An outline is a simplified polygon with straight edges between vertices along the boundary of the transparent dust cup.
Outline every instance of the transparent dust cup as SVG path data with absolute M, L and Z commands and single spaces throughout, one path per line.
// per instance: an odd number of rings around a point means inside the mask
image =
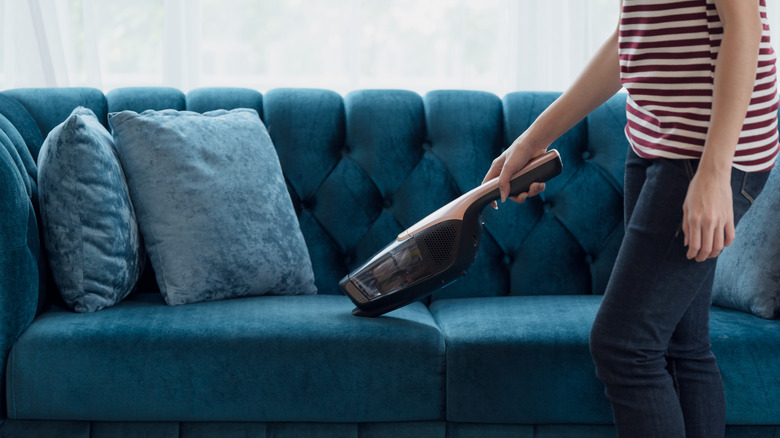
M 380 296 L 390 294 L 410 286 L 429 277 L 430 272 L 413 237 L 403 241 L 394 241 L 359 269 L 351 279 L 361 292 L 369 299 L 374 299 Z

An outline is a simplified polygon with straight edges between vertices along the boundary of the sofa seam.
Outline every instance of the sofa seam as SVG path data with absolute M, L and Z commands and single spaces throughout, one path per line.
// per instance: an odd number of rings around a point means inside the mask
M 8 385 L 8 405 L 6 415 L 10 414 L 13 410 L 13 418 L 17 417 L 16 403 L 15 396 L 15 385 L 16 355 L 15 348 L 12 348 L 9 357 L 8 361 L 10 365 L 8 373 L 8 382 L 6 382 Z
M 435 315 L 428 306 L 428 310 L 441 335 L 444 345 L 443 369 L 444 377 L 444 386 L 443 390 L 444 394 L 444 421 L 448 422 L 451 415 L 450 409 L 451 405 L 450 401 L 449 380 L 450 344 L 450 340 L 440 323 L 439 319 Z

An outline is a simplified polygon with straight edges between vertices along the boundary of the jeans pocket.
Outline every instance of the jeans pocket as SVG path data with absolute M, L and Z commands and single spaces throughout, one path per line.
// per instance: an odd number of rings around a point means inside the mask
M 743 197 L 748 200 L 751 205 L 762 191 L 765 184 L 769 176 L 769 172 L 757 172 L 749 173 L 745 172 L 743 177 L 740 192 Z

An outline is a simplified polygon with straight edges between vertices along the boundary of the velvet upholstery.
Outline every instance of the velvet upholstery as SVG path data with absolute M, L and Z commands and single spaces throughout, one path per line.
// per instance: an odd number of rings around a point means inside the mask
M 20 175 L 23 179 L 24 184 L 29 196 L 35 201 L 37 201 L 38 192 L 37 187 L 37 165 L 25 143 L 24 139 L 12 123 L 4 116 L 0 114 L 0 141 L 9 153 L 20 171 Z
M 264 97 L 263 118 L 278 154 L 303 234 L 309 248 L 318 293 L 340 294 L 337 284 L 352 262 L 344 242 L 339 241 L 329 230 L 341 227 L 339 216 L 343 217 L 344 207 L 349 209 L 348 217 L 365 219 L 357 215 L 362 207 L 362 202 L 369 199 L 360 197 L 361 187 L 343 176 L 360 171 L 351 165 L 339 165 L 344 153 L 345 125 L 344 103 L 342 97 L 335 92 L 324 90 L 277 89 L 269 91 Z M 321 196 L 329 199 L 332 195 L 341 204 L 317 203 Z M 358 228 L 352 223 L 351 228 Z
M 729 309 L 712 307 L 710 321 L 712 350 L 718 359 L 718 364 L 723 378 L 726 395 L 728 424 L 757 425 L 774 425 L 780 417 L 780 375 L 776 367 L 780 360 L 780 320 L 765 320 L 745 312 Z
M 561 152 L 564 162 L 563 173 L 548 184 L 545 192 L 526 207 L 513 214 L 500 213 L 500 228 L 495 232 L 506 245 L 506 260 L 510 273 L 510 295 L 561 294 L 603 294 L 623 233 L 622 196 L 622 170 L 626 152 L 625 138 L 621 135 L 625 120 L 625 96 L 617 95 L 586 119 L 557 140 L 552 146 Z M 510 145 L 558 95 L 554 93 L 512 93 L 504 98 L 505 143 Z M 597 125 L 607 122 L 610 129 L 601 128 L 602 135 L 595 135 L 591 116 Z M 559 269 L 565 265 L 565 274 Z
M 276 294 L 316 294 L 309 256 L 283 178 L 276 154 L 265 128 L 253 109 L 238 109 L 233 111 L 219 110 L 205 113 L 147 110 L 140 114 L 130 111 L 111 114 L 110 121 L 119 157 L 126 173 L 131 196 L 138 213 L 138 221 L 162 293 L 167 303 L 174 305 L 251 295 Z
M 595 372 L 588 348 L 588 335 L 600 301 L 600 296 L 568 296 L 564 305 L 559 296 L 527 296 L 435 301 L 429 309 L 443 331 L 447 346 L 447 420 L 458 422 L 529 423 L 533 424 L 611 422 L 611 411 Z M 727 397 L 729 424 L 773 424 L 780 415 L 780 377 L 775 369 L 780 357 L 780 332 L 777 321 L 769 321 L 735 310 L 713 308 L 711 318 L 712 349 L 718 359 Z
M 37 168 L 32 157 L 31 149 L 37 151 L 40 146 L 41 135 L 34 120 L 21 104 L 0 93 L 0 322 L 0 357 L 4 360 L 20 333 L 27 327 L 44 304 L 46 297 L 46 264 L 41 244 L 37 211 Z M 5 367 L 0 369 L 0 394 L 5 391 Z M 5 409 L 6 401 L 4 397 L 0 402 L 0 409 Z M 17 123 L 24 134 L 17 129 Z M 31 147 L 25 146 L 29 140 Z
M 32 116 L 20 103 L 0 92 L 0 143 L 16 166 L 20 180 L 29 199 L 31 209 L 28 213 L 28 247 L 35 260 L 37 274 L 33 275 L 37 284 L 37 297 L 36 314 L 45 303 L 48 291 L 54 288 L 50 274 L 42 245 L 42 231 L 39 225 L 40 214 L 38 200 L 37 166 L 36 161 L 43 141 L 43 137 Z M 1 198 L 7 209 L 6 213 L 13 214 L 10 206 L 15 204 L 11 195 Z M 15 277 L 18 273 L 5 272 L 1 275 L 10 279 Z M 14 189 L 13 183 L 7 181 L 8 189 L 10 194 Z M 16 177 L 8 173 L 6 177 L 13 181 Z M 12 224 L 9 229 L 18 231 Z M 0 252 L 7 248 L 0 245 Z M 23 300 L 28 298 L 22 293 Z M 10 294 L 18 291 L 9 290 Z M 22 262 L 25 257 L 18 259 Z M 7 267 L 13 269 L 12 265 Z
M 479 254 L 468 275 L 424 301 L 373 320 L 352 317 L 350 301 L 339 295 L 337 281 L 406 227 L 479 182 L 490 162 L 558 95 L 554 93 L 518 92 L 502 97 L 471 91 L 435 91 L 422 96 L 403 90 L 359 90 L 343 96 L 328 90 L 278 89 L 266 93 L 234 88 L 205 88 L 184 93 L 171 88 L 125 88 L 102 95 L 78 89 L 13 90 L 0 93 L 0 112 L 19 134 L 7 135 L 13 148 L 22 137 L 34 160 L 47 131 L 88 95 L 91 109 L 104 101 L 109 111 L 164 109 L 202 111 L 248 107 L 257 111 L 267 126 L 282 167 L 285 185 L 307 246 L 320 296 L 250 297 L 168 308 L 156 288 L 154 278 L 117 306 L 90 315 L 70 313 L 50 294 L 46 309 L 31 323 L 40 271 L 36 269 L 35 238 L 22 236 L 36 226 L 28 194 L 29 159 L 0 156 L 13 184 L 2 186 L 0 248 L 1 346 L 14 349 L 6 367 L 6 400 L 13 400 L 0 436 L 102 436 L 458 437 L 614 437 L 608 403 L 596 379 L 587 350 L 587 333 L 622 237 L 622 177 L 627 143 L 624 137 L 625 95 L 616 95 L 553 145 L 563 154 L 564 173 L 550 182 L 544 194 L 520 206 L 509 203 L 484 211 L 485 228 Z M 712 309 L 713 348 L 720 361 L 728 398 L 728 438 L 780 437 L 777 383 L 778 321 L 760 319 L 743 311 Z
M 474 298 L 435 301 L 431 306 L 431 312 L 442 330 L 447 343 L 447 420 L 468 423 L 510 423 L 533 424 L 578 423 L 610 423 L 612 410 L 603 394 L 603 385 L 597 380 L 588 347 L 588 335 L 600 301 L 599 296 L 569 296 L 564 306 L 557 296 L 519 296 L 513 297 Z
M 312 257 L 319 290 L 324 293 L 334 293 L 337 280 L 392 240 L 399 232 L 477 184 L 502 146 L 510 143 L 557 96 L 553 93 L 514 93 L 501 100 L 487 93 L 439 91 L 421 97 L 404 91 L 363 90 L 350 93 L 343 100 L 335 93 L 319 90 L 282 89 L 270 91 L 265 97 L 264 117 L 279 155 Z M 564 174 L 550 183 L 546 193 L 520 207 L 507 202 L 498 213 L 488 209 L 484 212 L 485 228 L 478 256 L 467 276 L 436 294 L 434 298 L 536 294 L 603 293 L 622 235 L 622 168 L 626 150 L 623 134 L 625 97 L 617 96 L 592 115 L 594 122 L 583 123 L 552 146 L 566 152 Z M 602 209 L 588 209 L 587 221 L 578 222 L 581 198 Z M 566 260 L 569 275 L 559 276 L 555 270 L 553 260 Z M 342 206 L 349 206 L 350 222 L 343 221 Z M 539 245 L 549 245 L 554 251 L 538 252 Z M 401 161 L 389 169 L 386 162 Z M 591 130 L 594 141 L 586 141 Z M 589 225 L 600 220 L 605 225 Z
M 13 90 L 0 93 L 0 112 L 11 124 L 18 135 L 22 137 L 27 148 L 33 159 L 37 160 L 38 153 L 43 142 L 44 138 L 34 119 L 24 106 L 18 101 L 7 94 L 14 94 Z M 12 135 L 10 131 L 6 131 L 7 127 L 2 128 L 7 135 Z
M 126 181 L 114 147 L 112 136 L 89 109 L 77 107 L 68 118 L 49 133 L 42 147 L 38 162 L 39 200 L 44 241 L 55 283 L 65 302 L 77 312 L 92 312 L 118 303 L 134 289 L 146 259 Z
M 443 417 L 444 341 L 428 310 L 419 303 L 389 314 L 387 318 L 367 319 L 350 316 L 351 303 L 346 297 L 329 295 L 256 297 L 168 307 L 158 294 L 137 294 L 110 308 L 90 314 L 77 314 L 62 308 L 52 308 L 39 317 L 19 339 L 9 359 L 8 415 L 17 419 L 49 419 L 123 421 L 230 421 L 375 422 L 436 420 Z
M 107 107 L 109 113 L 124 111 L 129 111 L 142 112 L 148 110 L 163 110 L 167 109 L 180 110 L 186 109 L 186 97 L 182 91 L 173 88 L 163 87 L 129 87 L 112 90 L 106 94 Z
M 4 91 L 4 94 L 14 99 L 26 108 L 45 109 L 30 112 L 44 137 L 53 129 L 69 116 L 73 109 L 80 106 L 90 109 L 101 123 L 105 125 L 107 116 L 107 104 L 105 96 L 98 90 L 90 88 L 43 88 L 41 89 L 20 89 Z
M 255 110 L 262 116 L 263 97 L 261 93 L 255 90 L 240 88 L 201 88 L 190 91 L 186 96 L 186 110 L 202 113 L 210 111 L 223 109 L 228 110 L 240 108 L 246 108 Z
M 0 230 L 0 322 L 0 353 L 4 359 L 19 335 L 31 322 L 36 313 L 39 298 L 41 259 L 36 220 L 31 201 L 21 177 L 19 169 L 6 148 L 0 147 L 0 214 L 1 225 Z M 5 378 L 0 383 L 0 390 L 5 388 Z M 5 398 L 3 398 L 0 408 L 5 408 Z
M 732 245 L 726 248 L 718 259 L 713 290 L 713 303 L 720 306 L 741 310 L 769 319 L 780 317 L 780 227 L 768 225 L 777 223 L 780 210 L 780 171 L 774 169 L 762 192 L 740 222 L 735 231 L 738 237 Z

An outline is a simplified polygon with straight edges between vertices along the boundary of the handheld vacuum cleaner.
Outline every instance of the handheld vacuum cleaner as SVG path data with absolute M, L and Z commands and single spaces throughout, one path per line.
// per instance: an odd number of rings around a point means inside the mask
M 398 235 L 397 239 L 375 255 L 367 262 L 343 278 L 339 283 L 340 288 L 357 306 L 352 313 L 358 316 L 375 317 L 404 306 L 424 297 L 464 275 L 476 258 L 482 233 L 482 212 L 485 206 L 500 198 L 497 177 L 466 193 L 437 210 Z M 546 181 L 560 174 L 563 168 L 559 153 L 555 150 L 551 150 L 535 158 L 513 176 L 510 182 L 510 197 L 528 191 L 532 183 Z

